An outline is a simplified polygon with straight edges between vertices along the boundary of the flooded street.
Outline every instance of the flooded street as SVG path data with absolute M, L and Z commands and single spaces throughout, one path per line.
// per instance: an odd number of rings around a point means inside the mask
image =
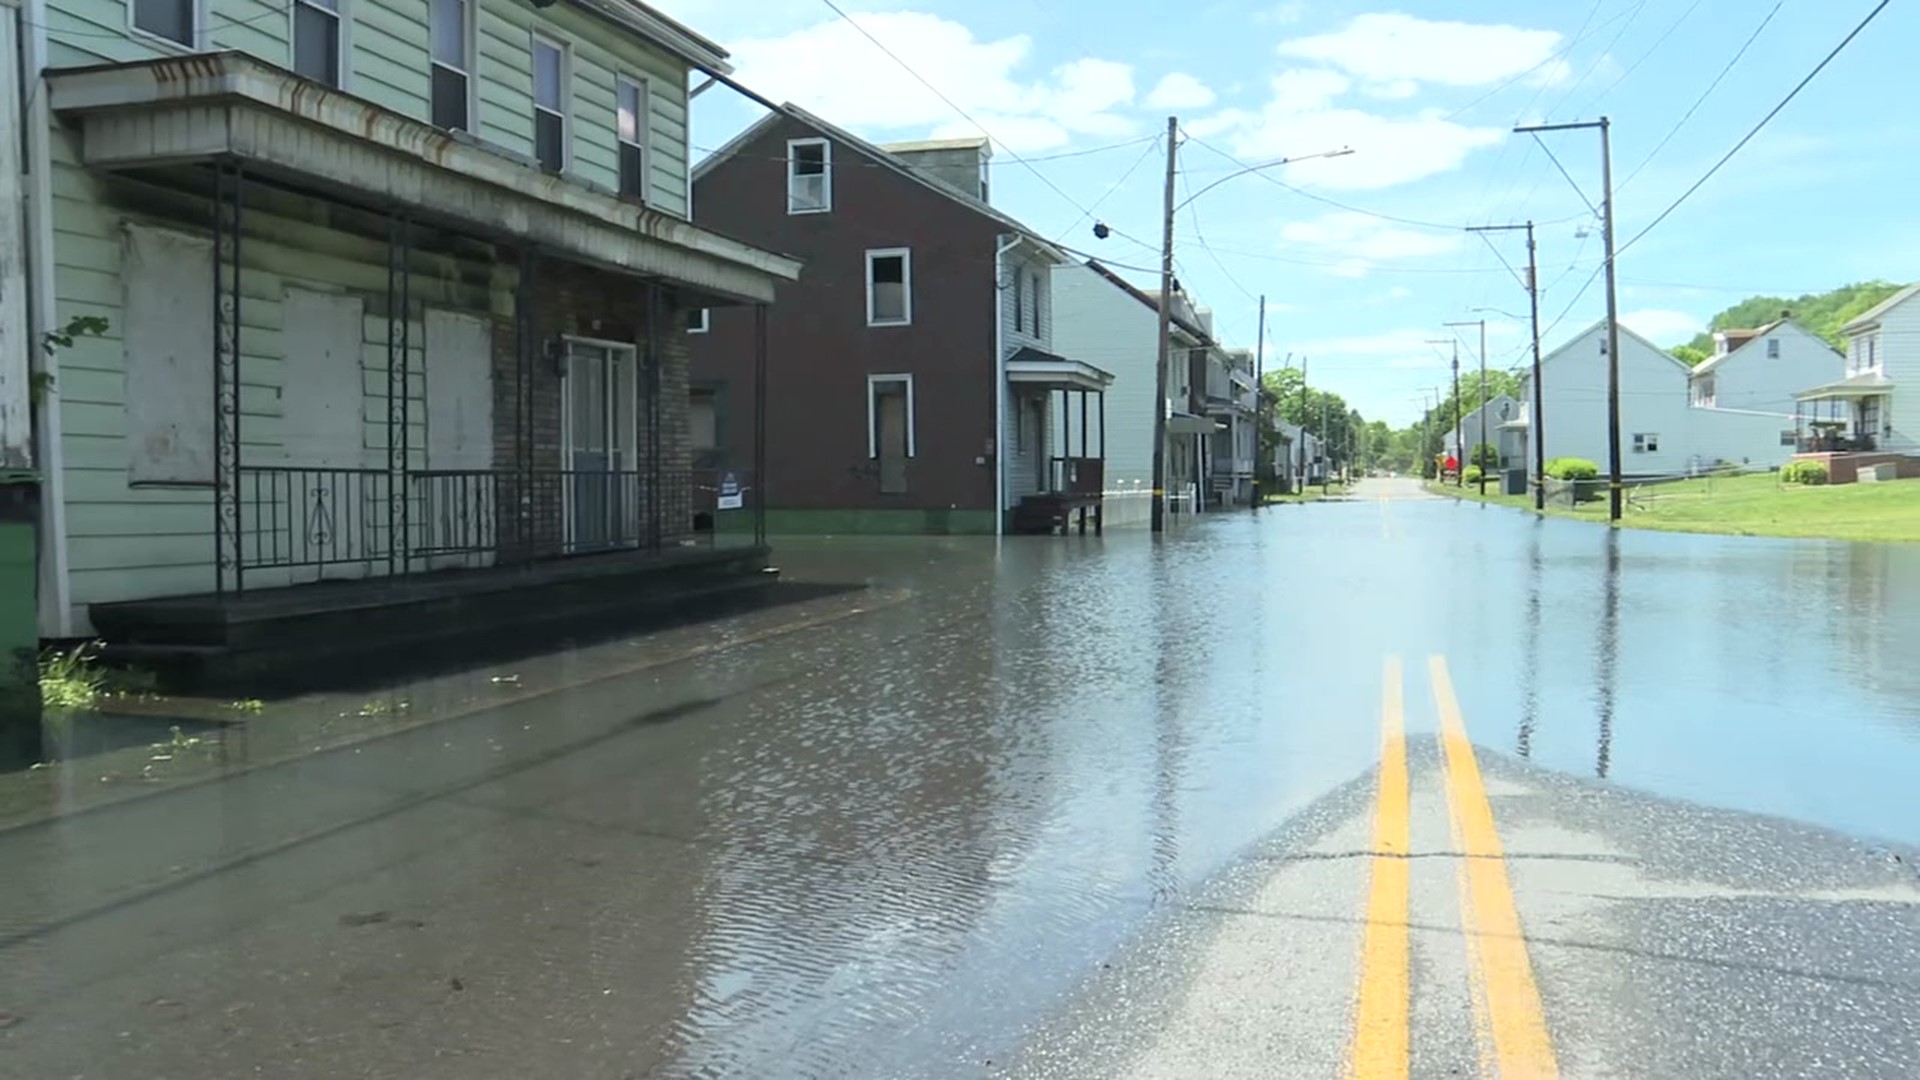
M 1625 532 L 1432 498 L 1400 482 L 1371 482 L 1352 500 L 1206 517 L 1165 537 L 791 540 L 775 548 L 787 578 L 866 587 L 640 644 L 616 642 L 551 655 L 396 694 L 419 722 L 320 753 L 282 756 L 260 767 L 0 832 L 0 1076 L 581 1077 L 1332 1076 L 1366 1049 L 1353 1012 L 1378 982 L 1410 998 L 1413 1076 L 1479 1075 L 1488 1055 L 1524 1062 L 1525 997 L 1503 998 L 1503 976 L 1526 966 L 1561 1075 L 1602 1077 L 1911 1076 L 1920 1047 L 1920 674 L 1920 548 Z M 1381 775 L 1384 712 L 1405 729 L 1405 876 L 1411 961 L 1372 952 L 1379 824 L 1393 811 Z M 1525 946 L 1462 948 L 1500 884 L 1473 877 L 1475 784 L 1484 784 Z M 270 742 L 278 705 L 246 721 Z M 55 783 L 86 784 L 84 759 Z M 1435 744 L 1453 716 L 1465 739 Z

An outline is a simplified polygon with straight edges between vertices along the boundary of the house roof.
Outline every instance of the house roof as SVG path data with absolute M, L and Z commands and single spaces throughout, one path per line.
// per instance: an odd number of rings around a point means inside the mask
M 1851 320 L 1843 326 L 1842 331 L 1846 333 L 1868 329 L 1879 323 L 1888 312 L 1920 293 L 1920 283 L 1915 283 L 1898 291 L 1884 301 Z
M 730 159 L 782 116 L 800 123 L 944 197 L 948 198 L 1018 234 L 1057 263 L 1076 261 L 1021 222 L 942 180 L 912 166 L 883 147 L 851 133 L 791 103 L 786 102 L 737 135 L 698 164 L 692 173 L 696 182 L 721 164 Z M 908 145 L 895 143 L 896 148 Z
M 902 141 L 878 144 L 880 148 L 891 153 L 901 153 L 946 150 L 978 150 L 983 149 L 991 151 L 990 140 L 984 137 L 961 138 Z
M 1755 340 L 1760 339 L 1784 326 L 1792 326 L 1811 338 L 1818 340 L 1827 348 L 1832 349 L 1831 345 L 1800 323 L 1790 318 L 1782 318 L 1753 330 L 1723 331 L 1730 338 L 1736 334 L 1742 335 L 1738 344 L 1731 344 L 1726 352 L 1715 355 L 1692 369 L 1693 376 L 1697 377 L 1717 371 L 1727 359 Z M 1839 350 L 1833 350 L 1837 355 Z
M 1094 260 L 1088 259 L 1086 266 L 1156 313 L 1160 310 L 1159 291 L 1148 292 L 1132 284 L 1107 267 Z M 1213 344 L 1211 336 L 1197 325 L 1181 317 L 1175 312 L 1170 315 L 1171 321 L 1187 334 L 1203 344 Z
M 1838 381 L 1795 393 L 1794 398 L 1804 401 L 1815 400 L 1852 399 L 1882 394 L 1893 391 L 1895 384 L 1881 372 L 1862 372 Z
M 697 68 L 724 75 L 731 74 L 733 68 L 727 61 L 729 54 L 723 47 L 646 3 L 635 0 L 573 0 L 577 5 L 647 37 Z
M 1677 367 L 1691 375 L 1693 369 L 1667 351 L 1622 323 L 1618 325 L 1620 336 L 1624 339 L 1632 339 L 1664 357 Z M 1541 362 L 1543 366 L 1571 348 L 1577 342 L 1585 338 L 1596 329 L 1604 328 L 1606 320 L 1601 318 L 1543 357 Z

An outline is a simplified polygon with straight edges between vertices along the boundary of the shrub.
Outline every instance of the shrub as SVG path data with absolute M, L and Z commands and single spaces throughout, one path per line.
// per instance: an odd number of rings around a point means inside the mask
M 1781 469 L 1780 477 L 1784 482 L 1811 486 L 1826 485 L 1830 479 L 1830 474 L 1826 465 L 1817 461 L 1799 461 L 1790 463 Z
M 1464 483 L 1471 484 L 1477 484 L 1482 479 L 1484 472 L 1480 465 L 1469 465 L 1465 470 L 1462 478 Z
M 1549 460 L 1545 466 L 1546 475 L 1553 478 L 1572 481 L 1596 479 L 1599 475 L 1598 464 L 1586 459 L 1562 457 Z

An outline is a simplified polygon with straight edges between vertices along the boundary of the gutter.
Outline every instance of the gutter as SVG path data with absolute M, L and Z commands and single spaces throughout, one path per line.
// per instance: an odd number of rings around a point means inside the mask
M 52 383 L 35 410 L 36 462 L 42 477 L 39 548 L 40 576 L 39 628 L 43 637 L 70 638 L 74 636 L 70 583 L 58 357 L 33 346 L 57 325 L 54 273 L 53 196 L 51 170 L 51 116 L 46 82 L 48 9 L 46 0 L 25 0 L 23 28 L 26 32 L 20 76 L 27 173 L 25 208 L 29 351 L 33 368 Z

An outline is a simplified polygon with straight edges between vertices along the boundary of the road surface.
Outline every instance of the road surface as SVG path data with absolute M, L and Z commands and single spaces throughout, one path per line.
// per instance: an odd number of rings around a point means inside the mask
M 577 648 L 466 678 L 500 700 L 452 710 L 446 681 L 397 688 L 367 705 L 413 714 L 387 737 L 0 833 L 0 1077 L 1689 1077 L 1911 1077 L 1920 1072 L 1920 665 L 1920 549 L 1636 533 L 1422 496 L 1409 482 L 1368 482 L 1348 500 L 1186 520 L 1158 544 L 1146 537 L 793 541 L 779 550 L 789 576 L 874 587 L 671 639 Z M 256 742 L 300 743 L 312 713 L 275 705 L 250 721 Z M 54 778 L 79 801 L 101 766 L 80 761 Z

